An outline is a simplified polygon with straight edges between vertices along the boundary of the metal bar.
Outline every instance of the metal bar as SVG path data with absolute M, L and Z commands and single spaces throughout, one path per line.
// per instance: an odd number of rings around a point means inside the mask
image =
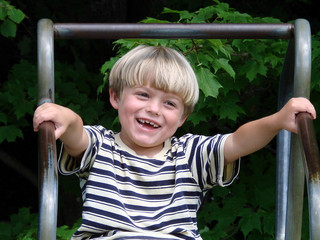
M 309 22 L 303 19 L 299 19 L 294 22 L 295 33 L 294 37 L 295 41 L 295 57 L 294 80 L 294 97 L 304 97 L 309 99 L 310 95 L 311 70 L 312 61 L 311 56 L 311 31 L 310 27 Z
M 55 38 L 59 39 L 80 38 L 110 39 L 129 38 L 165 38 L 169 39 L 173 38 L 186 38 L 203 39 L 207 38 L 232 39 L 281 39 L 290 39 L 293 35 L 293 25 L 285 23 L 277 24 L 184 24 L 166 23 L 162 24 L 126 23 L 111 24 L 99 23 L 91 24 L 85 23 L 55 23 Z
M 277 157 L 276 180 L 276 198 L 275 239 L 278 240 L 285 240 L 288 199 L 289 173 L 290 154 L 291 144 L 291 133 L 283 129 L 277 136 Z M 294 65 L 294 43 L 292 39 L 290 39 L 280 79 L 278 101 L 278 109 L 280 110 L 293 95 L 293 87 Z
M 316 137 L 312 117 L 307 113 L 300 113 L 297 117 L 298 130 L 300 142 L 303 148 L 302 157 L 304 160 L 308 192 L 309 208 L 309 225 L 310 239 L 315 240 L 319 240 L 320 238 L 320 179 L 320 161 L 319 150 Z
M 310 114 L 306 113 L 299 113 L 296 120 L 297 121 L 299 138 L 301 139 L 301 143 L 303 147 L 303 155 L 306 161 L 307 171 L 307 175 L 306 177 L 312 181 L 318 181 L 320 176 L 320 163 L 319 150 L 312 118 L 311 118 Z
M 302 219 L 303 207 L 304 183 L 304 173 L 303 160 L 301 154 L 302 150 L 300 146 L 298 135 L 292 135 L 291 142 L 291 159 L 289 173 L 288 202 L 286 232 L 286 239 L 295 240 L 300 240 L 301 238 Z M 305 20 L 299 19 L 294 22 L 295 32 L 294 38 L 295 46 L 294 71 L 294 97 L 302 97 L 309 98 L 310 92 L 311 66 L 311 33 L 309 23 Z
M 303 163 L 303 157 L 305 157 L 305 170 L 307 178 L 308 197 L 309 209 L 309 234 L 311 240 L 320 240 L 320 216 L 319 218 L 320 211 L 319 198 L 320 194 L 319 175 L 319 158 L 318 149 L 314 133 L 313 124 L 309 123 L 308 130 L 306 125 L 303 129 L 302 122 L 306 123 L 308 121 L 312 121 L 306 116 L 304 117 L 298 117 L 300 130 L 307 129 L 309 139 L 309 143 L 305 140 L 303 138 L 307 133 L 301 132 L 300 140 L 304 149 L 304 156 L 300 156 Z M 298 53 L 297 51 L 295 74 L 295 96 L 309 98 L 310 94 L 311 64 L 312 63 L 311 56 L 311 32 L 309 24 L 306 20 L 297 20 L 295 23 L 295 29 L 299 29 L 298 34 L 296 34 L 296 45 L 300 47 Z M 313 149 L 309 149 L 311 145 Z
M 58 188 L 57 184 L 58 182 L 58 178 L 56 160 L 56 142 L 54 134 L 54 125 L 50 122 L 45 122 L 40 125 L 39 130 L 38 136 L 39 154 L 39 183 L 40 188 L 39 191 L 39 219 L 38 240 L 51 240 L 56 239 L 57 216 Z
M 38 147 L 39 180 L 39 218 L 38 239 L 45 240 L 51 240 L 56 239 L 58 192 L 58 180 L 56 160 L 56 142 L 54 132 L 55 129 L 53 123 L 49 122 L 45 122 L 40 125 L 38 139 Z M 54 102 L 54 77 L 53 36 L 53 24 L 51 20 L 43 19 L 38 22 L 38 106 L 46 102 Z
M 38 40 L 37 38 L 38 46 L 38 105 L 40 105 L 44 102 L 49 101 L 54 102 L 54 54 L 53 49 L 54 43 L 53 24 L 51 20 L 47 19 L 43 19 L 38 22 Z
M 288 183 L 289 181 L 288 190 L 288 198 L 286 222 L 286 235 L 285 240 L 301 240 L 302 219 L 303 207 L 304 181 L 304 172 L 303 163 L 301 157 L 301 150 L 297 135 L 291 134 L 291 157 L 289 167 L 289 176 Z

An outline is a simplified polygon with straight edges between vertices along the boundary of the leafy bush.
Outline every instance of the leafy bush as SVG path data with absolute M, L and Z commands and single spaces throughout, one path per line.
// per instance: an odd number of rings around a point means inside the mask
M 18 213 L 10 216 L 10 222 L 8 223 L 4 222 L 0 222 L 0 238 L 3 239 L 22 239 L 27 240 L 32 239 L 36 236 L 38 223 L 38 219 L 37 214 L 34 214 L 30 213 L 30 209 L 28 208 L 21 208 Z
M 8 1 L 2 0 L 0 0 L 0 32 L 2 36 L 7 37 L 16 37 L 17 25 L 20 24 L 25 17 L 25 15 L 20 9 L 16 9 L 14 6 L 10 5 Z
M 17 213 L 10 216 L 10 222 L 0 222 L 0 239 L 13 240 L 33 240 L 37 238 L 38 224 L 38 215 L 35 213 L 31 213 L 29 208 L 21 208 Z M 57 240 L 69 240 L 73 234 L 80 225 L 80 219 L 71 228 L 67 226 L 61 226 L 57 228 Z

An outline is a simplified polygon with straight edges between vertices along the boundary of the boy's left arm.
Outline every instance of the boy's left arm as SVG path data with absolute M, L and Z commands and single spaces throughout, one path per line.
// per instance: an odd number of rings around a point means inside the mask
M 258 150 L 262 148 L 266 145 L 283 129 L 296 133 L 297 133 L 296 115 L 301 112 L 308 112 L 314 120 L 316 117 L 316 112 L 314 107 L 308 99 L 304 98 L 291 98 L 288 102 L 280 111 L 272 115 L 247 123 L 243 125 L 239 128 L 227 138 L 224 146 L 225 164 L 231 163 L 232 162 L 243 156 L 245 156 Z

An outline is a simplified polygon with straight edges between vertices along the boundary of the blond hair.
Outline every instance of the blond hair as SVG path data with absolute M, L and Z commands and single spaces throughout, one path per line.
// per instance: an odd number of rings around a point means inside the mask
M 159 46 L 158 47 L 141 45 L 133 49 L 127 53 L 116 62 L 111 71 L 109 77 L 109 87 L 113 90 L 120 96 L 125 87 L 143 86 L 150 82 L 151 82 L 152 86 L 163 91 L 177 94 L 182 100 L 184 104 L 184 114 L 185 116 L 189 114 L 193 111 L 194 107 L 198 100 L 199 90 L 197 79 L 193 70 L 189 63 L 183 55 L 170 48 Z

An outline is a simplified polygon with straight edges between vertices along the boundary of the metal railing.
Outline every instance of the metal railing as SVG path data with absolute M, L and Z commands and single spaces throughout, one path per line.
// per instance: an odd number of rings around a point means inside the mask
M 39 220 L 38 239 L 56 239 L 57 214 L 58 204 L 58 178 L 57 169 L 56 142 L 54 132 L 55 128 L 52 122 L 45 122 L 39 126 L 38 142 L 38 146 L 39 183 Z M 53 31 L 53 23 L 49 20 L 43 20 L 38 23 L 38 86 L 38 106 L 46 102 L 54 102 L 54 59 L 53 44 L 54 40 Z
M 281 240 L 301 240 L 302 215 L 303 209 L 304 177 L 304 171 L 303 164 L 298 136 L 287 131 L 283 130 L 278 134 L 277 153 L 277 171 L 276 206 L 276 225 L 275 238 Z M 294 35 L 289 41 L 289 45 L 287 51 L 282 73 L 280 78 L 279 101 L 279 109 L 292 97 L 302 97 L 309 98 L 310 92 L 311 68 L 311 33 L 309 23 L 305 20 L 299 19 L 294 22 Z
M 320 239 L 320 229 L 319 225 L 320 221 L 320 162 L 319 150 L 312 119 L 310 115 L 306 113 L 301 113 L 297 115 L 297 120 L 299 135 L 299 139 L 301 143 L 303 150 L 301 155 L 303 160 L 307 183 L 308 196 L 309 202 L 309 225 L 310 239 Z
M 89 39 L 146 38 L 163 38 L 167 39 L 186 38 L 249 39 L 289 39 L 289 45 L 280 80 L 279 101 L 279 109 L 291 97 L 296 96 L 309 98 L 310 90 L 311 62 L 311 36 L 309 22 L 300 18 L 292 24 L 153 24 L 110 24 L 58 23 L 54 24 L 50 19 L 43 19 L 38 22 L 38 67 L 39 75 L 38 80 L 39 88 L 38 105 L 47 102 L 54 102 L 54 81 L 53 46 L 54 38 L 59 39 L 84 38 Z M 312 157 L 311 164 L 309 164 L 310 149 L 314 150 L 316 144 L 305 131 L 315 133 L 312 129 L 313 123 L 309 120 L 304 121 L 305 117 L 298 116 L 300 138 L 286 131 L 281 131 L 278 136 L 277 155 L 277 167 L 276 214 L 275 239 L 280 240 L 288 239 L 292 240 L 301 238 L 302 207 L 304 183 L 303 157 L 306 156 L 306 171 L 308 178 L 309 202 L 310 228 L 310 235 L 313 240 L 320 239 L 319 229 L 320 221 L 318 214 L 320 210 L 319 197 L 319 168 L 313 169 L 319 162 L 319 155 Z M 55 239 L 56 235 L 57 203 L 57 190 L 56 150 L 54 138 L 45 136 L 39 131 L 39 160 L 41 184 L 40 197 L 40 211 L 38 239 Z M 40 128 L 49 136 L 54 136 L 52 124 L 50 123 Z M 301 150 L 299 141 L 302 141 L 303 151 Z

